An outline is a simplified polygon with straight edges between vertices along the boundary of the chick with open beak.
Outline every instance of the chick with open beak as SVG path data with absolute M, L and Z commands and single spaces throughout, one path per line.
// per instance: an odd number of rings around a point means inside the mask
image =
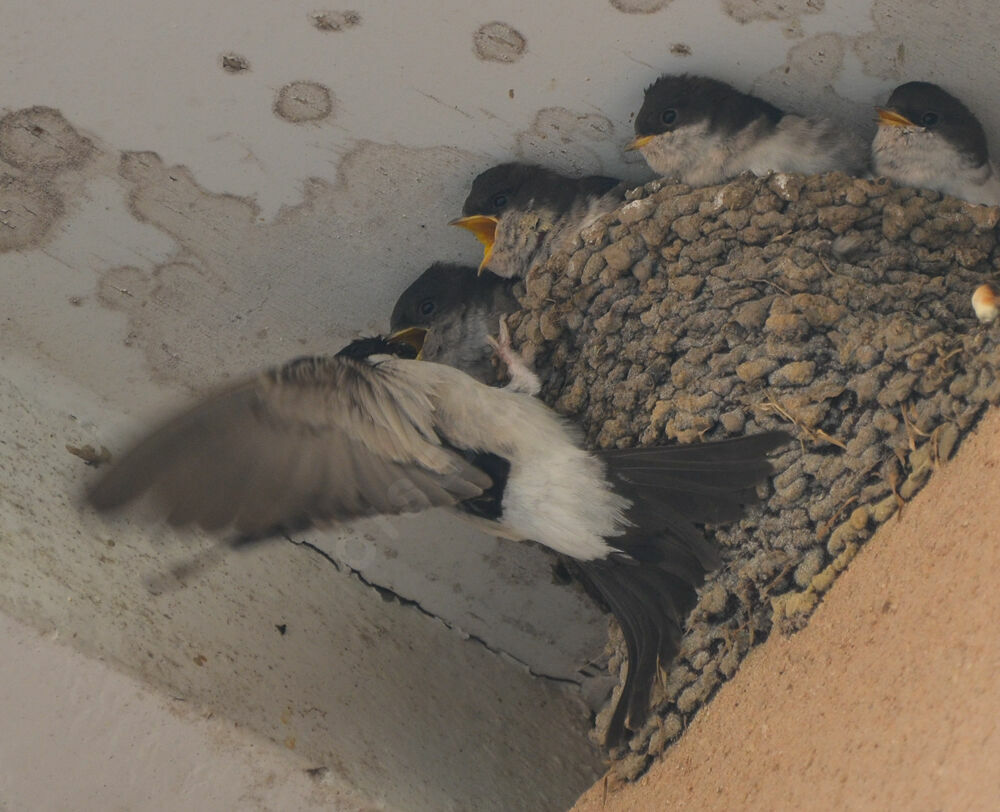
M 463 207 L 463 216 L 451 222 L 472 232 L 484 246 L 484 255 L 479 267 L 480 272 L 488 270 L 503 278 L 522 278 L 534 267 L 546 261 L 550 256 L 571 246 L 582 228 L 601 215 L 619 206 L 624 200 L 624 186 L 618 179 L 604 176 L 569 177 L 540 166 L 516 162 L 497 165 L 476 177 Z
M 483 246 L 483 257 L 478 267 L 478 273 L 482 273 L 489 263 L 493 253 L 493 247 L 495 242 L 497 225 L 499 221 L 498 217 L 490 215 L 471 215 L 457 218 L 449 222 L 449 225 L 461 227 L 471 232 Z

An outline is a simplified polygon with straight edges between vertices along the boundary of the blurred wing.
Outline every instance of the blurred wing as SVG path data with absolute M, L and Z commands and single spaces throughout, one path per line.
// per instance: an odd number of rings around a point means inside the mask
M 336 357 L 300 359 L 214 396 L 165 424 L 124 455 L 88 492 L 89 501 L 100 510 L 112 510 L 148 493 L 161 514 L 173 525 L 195 524 L 207 530 L 235 529 L 243 538 L 263 537 L 285 530 L 373 515 L 413 512 L 478 496 L 493 483 L 489 477 L 458 454 L 442 446 L 434 426 L 430 388 L 421 386 L 418 367 L 394 373 L 398 365 L 377 365 Z

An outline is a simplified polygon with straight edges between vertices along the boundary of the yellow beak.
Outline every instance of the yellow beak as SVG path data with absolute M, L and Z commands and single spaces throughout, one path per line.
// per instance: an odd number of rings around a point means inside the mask
M 428 332 L 427 328 L 417 327 L 408 327 L 397 331 L 388 337 L 388 341 L 407 344 L 417 350 L 417 360 L 422 360 L 422 348 Z
M 472 215 L 451 220 L 449 225 L 459 226 L 473 233 L 484 247 L 484 254 L 478 270 L 482 274 L 492 255 L 498 218 L 486 215 Z
M 914 123 L 904 116 L 892 110 L 883 108 L 876 108 L 878 124 L 883 125 L 899 127 L 918 127 Z
M 651 141 L 655 137 L 652 135 L 645 135 L 643 136 L 639 136 L 625 146 L 625 151 L 631 151 L 640 149 Z

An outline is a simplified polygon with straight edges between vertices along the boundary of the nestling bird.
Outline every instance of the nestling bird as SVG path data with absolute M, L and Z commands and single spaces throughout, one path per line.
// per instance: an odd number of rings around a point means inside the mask
M 872 162 L 874 174 L 889 178 L 900 185 L 936 190 L 976 204 L 1000 205 L 1000 176 L 989 158 L 985 133 L 976 116 L 959 100 L 934 83 L 916 81 L 901 85 L 892 92 L 885 108 L 877 108 L 879 126 L 872 144 Z
M 652 170 L 661 176 L 676 178 L 690 186 L 703 186 L 721 183 L 746 171 L 762 176 L 772 172 L 816 174 L 836 170 L 851 174 L 863 174 L 867 165 L 866 149 L 861 140 L 841 124 L 825 118 L 807 118 L 785 112 L 765 100 L 737 90 L 724 82 L 701 76 L 668 74 L 662 76 L 646 89 L 643 102 L 634 124 L 636 137 L 625 149 L 638 149 Z
M 695 523 L 732 521 L 757 499 L 756 487 L 773 471 L 766 455 L 788 439 L 784 433 L 768 433 L 715 443 L 593 452 L 583 449 L 579 432 L 527 392 L 486 386 L 448 366 L 415 360 L 416 348 L 396 339 L 373 338 L 354 341 L 334 356 L 300 358 L 217 393 L 153 431 L 125 454 L 89 489 L 88 498 L 98 510 L 110 510 L 145 497 L 172 526 L 194 525 L 231 536 L 233 546 L 291 531 L 372 515 L 412 513 L 437 506 L 449 507 L 500 537 L 536 542 L 570 558 L 586 586 L 607 604 L 622 626 L 629 654 L 628 676 L 608 732 L 609 745 L 621 741 L 626 723 L 637 728 L 648 712 L 649 691 L 656 672 L 676 654 L 686 615 L 706 572 L 718 564 L 718 552 Z
M 463 216 L 450 222 L 473 232 L 485 247 L 479 271 L 488 270 L 503 278 L 524 277 L 531 268 L 543 263 L 557 252 L 570 249 L 580 231 L 602 214 L 617 208 L 624 200 L 625 187 L 619 179 L 603 176 L 569 177 L 537 165 L 514 162 L 497 165 L 483 172 L 474 179 L 470 192 L 463 206 Z
M 429 267 L 400 295 L 392 311 L 389 328 L 398 336 L 408 330 L 424 331 L 420 359 L 446 364 L 461 370 L 484 383 L 496 383 L 496 369 L 493 362 L 494 352 L 487 339 L 499 332 L 501 317 L 518 310 L 520 306 L 512 291 L 516 280 L 501 278 L 490 272 L 478 274 L 474 267 L 438 262 Z

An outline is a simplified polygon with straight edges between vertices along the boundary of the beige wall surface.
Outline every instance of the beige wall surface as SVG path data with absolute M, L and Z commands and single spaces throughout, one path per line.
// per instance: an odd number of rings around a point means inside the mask
M 61 3 L 51 0 L 10 0 L 0 31 L 0 609 L 150 684 L 291 747 L 307 761 L 332 768 L 343 790 L 394 808 L 512 808 L 527 797 L 558 809 L 595 776 L 600 758 L 587 740 L 586 697 L 599 688 L 586 664 L 603 649 L 606 619 L 578 592 L 552 583 L 548 558 L 535 549 L 487 538 L 442 515 L 367 523 L 234 558 L 183 584 L 163 578 L 173 564 L 206 544 L 206 539 L 94 516 L 80 506 L 81 489 L 94 472 L 65 446 L 106 446 L 115 454 L 144 426 L 206 388 L 298 354 L 333 351 L 355 335 L 384 330 L 395 295 L 434 259 L 476 261 L 476 245 L 445 223 L 459 213 L 470 179 L 493 162 L 515 158 L 542 162 L 565 171 L 615 173 L 637 181 L 648 177 L 634 153 L 622 153 L 645 86 L 663 71 L 693 71 L 717 76 L 800 112 L 831 115 L 870 134 L 874 105 L 905 79 L 938 80 L 977 109 L 989 133 L 1000 132 L 996 11 L 987 0 L 935 4 L 888 0 L 562 0 L 552 3 L 357 3 L 350 8 L 320 9 L 309 4 L 215 0 Z M 389 602 L 348 570 L 406 600 Z

